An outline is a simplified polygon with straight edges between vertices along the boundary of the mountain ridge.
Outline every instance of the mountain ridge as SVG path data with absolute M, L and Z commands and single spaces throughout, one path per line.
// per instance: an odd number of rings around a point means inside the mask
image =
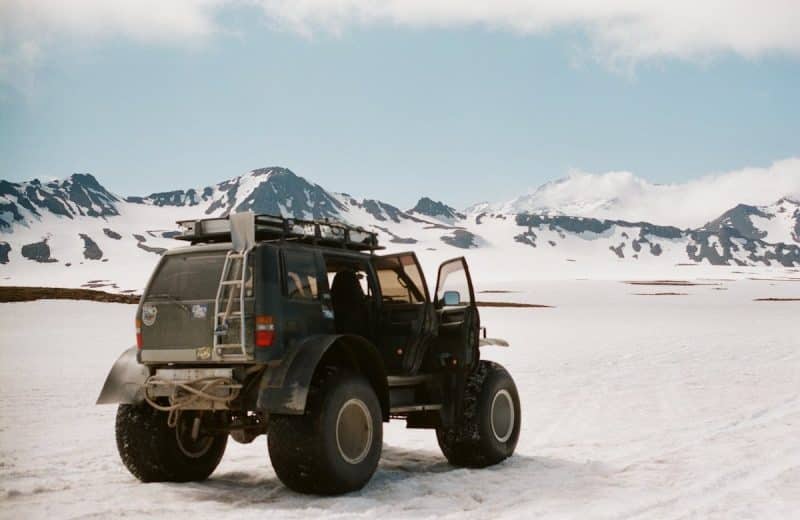
M 535 259 L 559 269 L 558 262 L 579 260 L 600 266 L 614 266 L 618 261 L 632 270 L 638 265 L 669 266 L 684 263 L 738 266 L 800 266 L 800 203 L 788 196 L 766 206 L 738 204 L 702 226 L 690 228 L 617 218 L 602 218 L 568 215 L 550 210 L 538 212 L 491 211 L 491 205 L 475 206 L 471 212 L 460 212 L 445 203 L 426 196 L 407 212 L 385 201 L 329 191 L 283 167 L 267 167 L 208 186 L 123 197 L 109 191 L 91 174 L 74 174 L 61 181 L 0 182 L 0 264 L 11 282 L 34 276 L 36 270 L 47 269 L 42 276 L 58 276 L 58 266 L 74 272 L 90 272 L 89 265 L 101 266 L 113 285 L 128 256 L 150 266 L 165 249 L 175 246 L 176 220 L 224 216 L 240 211 L 279 214 L 292 218 L 340 220 L 374 230 L 390 250 L 412 247 L 430 257 L 457 256 L 468 252 L 471 257 L 485 258 L 489 267 L 499 259 L 519 267 Z

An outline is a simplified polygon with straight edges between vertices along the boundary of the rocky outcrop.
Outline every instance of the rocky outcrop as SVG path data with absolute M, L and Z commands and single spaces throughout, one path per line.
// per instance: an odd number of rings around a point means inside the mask
M 103 228 L 103 231 L 106 236 L 112 239 L 116 240 L 120 240 L 122 237 L 120 234 L 108 228 Z
M 479 246 L 479 241 L 476 235 L 468 231 L 460 229 L 456 229 L 449 234 L 440 237 L 441 241 L 454 247 L 465 249 L 473 248 Z
M 409 212 L 409 213 L 431 217 L 444 220 L 450 222 L 460 219 L 466 218 L 466 215 L 457 211 L 453 208 L 440 201 L 436 201 L 427 197 L 422 197 L 417 203 Z
M 121 200 L 108 191 L 90 174 L 74 174 L 64 180 L 44 183 L 36 179 L 27 182 L 15 183 L 0 180 L 0 228 L 10 228 L 13 223 L 25 222 L 32 218 L 40 218 L 47 213 L 71 219 L 77 216 L 107 217 L 119 214 L 116 204 Z
M 133 237 L 137 240 L 137 244 L 136 244 L 138 248 L 148 252 L 153 253 L 160 255 L 167 251 L 165 248 L 149 246 L 145 244 L 146 240 L 144 236 L 138 234 L 134 234 Z
M 0 264 L 9 264 L 9 254 L 12 248 L 7 242 L 0 242 Z
M 83 255 L 85 259 L 94 260 L 98 260 L 102 259 L 103 255 L 102 251 L 94 240 L 92 240 L 87 234 L 82 233 L 78 234 L 84 243 L 84 248 Z
M 46 239 L 39 242 L 27 244 L 21 247 L 21 254 L 27 259 L 42 263 L 54 263 L 59 261 L 51 257 L 51 252 Z

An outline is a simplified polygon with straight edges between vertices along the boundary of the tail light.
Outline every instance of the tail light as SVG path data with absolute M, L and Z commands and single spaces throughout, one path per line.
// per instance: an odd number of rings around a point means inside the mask
M 141 330 L 142 324 L 141 320 L 136 319 L 138 320 L 135 320 L 136 334 L 136 344 L 138 349 L 142 349 L 143 345 L 142 335 Z
M 255 323 L 255 347 L 268 347 L 272 345 L 274 340 L 275 328 L 272 316 L 260 315 L 262 316 L 256 316 Z

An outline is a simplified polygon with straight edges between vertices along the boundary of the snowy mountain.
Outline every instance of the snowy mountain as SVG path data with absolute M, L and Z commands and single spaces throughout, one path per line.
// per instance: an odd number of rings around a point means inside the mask
M 435 201 L 427 197 L 422 197 L 417 203 L 408 213 L 425 217 L 430 217 L 444 222 L 453 223 L 457 221 L 466 218 L 465 214 L 460 212 L 440 201 Z
M 78 216 L 103 217 L 118 215 L 115 204 L 121 200 L 109 192 L 90 174 L 74 174 L 64 181 L 52 181 L 44 184 L 38 180 L 21 183 L 13 183 L 0 179 L 0 230 L 10 230 L 11 226 L 18 223 L 30 223 L 32 217 L 40 218 L 47 213 L 72 219 Z
M 628 172 L 612 172 L 601 174 L 592 174 L 576 171 L 562 179 L 547 183 L 526 194 L 502 203 L 492 204 L 485 203 L 480 210 L 501 213 L 541 213 L 634 221 L 642 221 L 688 228 L 700 227 L 741 203 L 759 206 L 770 206 L 783 197 L 800 201 L 800 159 L 793 158 L 775 162 L 767 168 L 749 168 L 718 175 L 711 175 L 676 184 L 653 184 Z
M 752 206 L 741 204 L 724 213 L 718 218 L 705 225 L 702 230 L 717 233 L 724 229 L 733 229 L 746 238 L 762 240 L 772 243 L 800 243 L 800 202 L 787 198 L 783 198 L 773 204 L 765 206 Z
M 163 250 L 181 245 L 173 239 L 177 231 L 175 221 L 250 211 L 308 219 L 336 219 L 376 231 L 388 251 L 414 249 L 428 269 L 433 270 L 441 259 L 467 254 L 480 278 L 492 278 L 582 276 L 604 272 L 623 277 L 645 272 L 658 273 L 677 265 L 800 266 L 800 203 L 786 197 L 766 206 L 736 205 L 695 228 L 616 218 L 590 218 L 581 214 L 632 206 L 637 191 L 643 195 L 650 188 L 626 176 L 611 177 L 611 182 L 623 182 L 628 187 L 622 195 L 617 189 L 595 190 L 592 181 L 569 179 L 543 185 L 532 197 L 498 205 L 480 203 L 462 212 L 425 196 L 408 212 L 386 202 L 329 191 L 282 167 L 262 168 L 211 186 L 125 197 L 109 192 L 90 174 L 75 174 L 62 181 L 0 182 L 0 284 L 103 287 L 121 291 L 140 291 Z M 577 198 L 576 183 L 588 182 L 584 196 Z

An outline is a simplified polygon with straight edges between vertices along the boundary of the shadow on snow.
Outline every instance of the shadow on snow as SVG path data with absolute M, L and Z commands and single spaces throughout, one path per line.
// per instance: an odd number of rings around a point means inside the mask
M 360 491 L 341 496 L 319 497 L 298 494 L 285 487 L 273 473 L 233 471 L 215 474 L 206 482 L 186 484 L 170 484 L 191 500 L 221 502 L 232 506 L 249 507 L 268 504 L 270 508 L 287 509 L 298 507 L 328 509 L 332 512 L 344 512 L 351 509 L 384 508 L 397 512 L 397 506 L 408 512 L 431 505 L 431 501 L 440 502 L 453 510 L 468 511 L 483 508 L 491 504 L 492 509 L 542 497 L 556 495 L 566 498 L 573 495 L 587 500 L 599 486 L 608 485 L 607 477 L 611 473 L 604 464 L 591 461 L 579 462 L 553 458 L 516 454 L 498 465 L 482 469 L 465 469 L 450 465 L 438 451 L 422 450 L 406 450 L 384 445 L 381 462 L 371 481 Z

